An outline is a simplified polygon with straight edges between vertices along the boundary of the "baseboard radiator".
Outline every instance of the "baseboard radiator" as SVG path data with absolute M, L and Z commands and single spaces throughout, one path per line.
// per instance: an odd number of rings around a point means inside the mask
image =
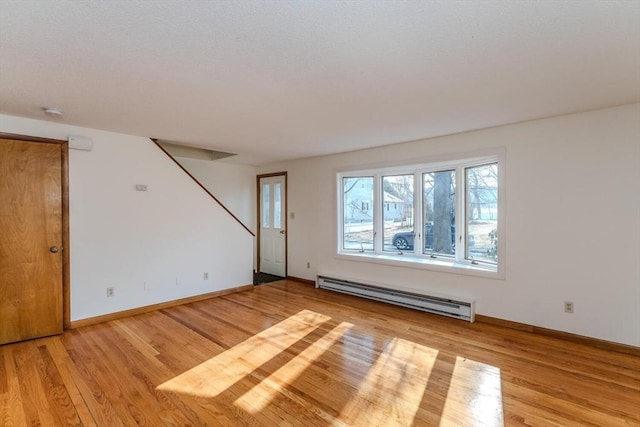
M 421 295 L 407 292 L 394 290 L 376 286 L 339 279 L 322 276 L 318 276 L 315 287 L 388 303 L 432 313 L 472 322 L 474 321 L 475 313 L 475 301 L 462 301 L 455 299 L 438 296 L 439 297 Z

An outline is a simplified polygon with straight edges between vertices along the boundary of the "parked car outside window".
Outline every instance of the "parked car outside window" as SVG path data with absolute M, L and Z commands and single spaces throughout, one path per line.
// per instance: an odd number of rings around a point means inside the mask
M 409 232 L 400 232 L 393 235 L 392 239 L 392 243 L 398 250 L 412 250 L 414 247 L 415 233 L 411 231 Z M 425 226 L 425 249 L 428 250 L 433 248 L 433 224 L 429 224 Z M 451 231 L 451 240 L 453 248 L 455 248 L 455 227 L 453 224 L 450 229 Z M 474 239 L 472 235 L 470 235 L 468 245 L 472 248 L 474 245 Z

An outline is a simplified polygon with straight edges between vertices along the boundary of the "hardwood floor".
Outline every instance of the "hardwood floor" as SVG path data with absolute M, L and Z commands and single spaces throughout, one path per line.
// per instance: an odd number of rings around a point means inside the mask
M 491 325 L 465 322 L 321 290 L 291 281 L 280 281 L 247 291 L 65 332 L 60 336 L 0 346 L 0 426 L 55 425 L 118 426 L 144 425 L 219 426 L 495 426 L 499 425 L 576 426 L 640 425 L 640 358 Z

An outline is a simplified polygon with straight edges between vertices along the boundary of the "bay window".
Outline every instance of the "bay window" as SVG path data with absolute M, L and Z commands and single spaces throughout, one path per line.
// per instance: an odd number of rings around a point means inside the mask
M 363 261 L 472 274 L 495 273 L 503 274 L 504 249 L 497 244 L 499 235 L 504 241 L 504 233 L 502 225 L 504 184 L 500 171 L 504 162 L 500 153 L 476 157 L 400 166 L 360 171 L 346 171 L 338 173 L 338 256 Z

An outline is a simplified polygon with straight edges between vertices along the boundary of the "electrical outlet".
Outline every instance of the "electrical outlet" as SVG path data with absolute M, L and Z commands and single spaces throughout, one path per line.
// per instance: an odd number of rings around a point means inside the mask
M 203 275 L 203 279 L 206 280 L 210 279 L 209 278 L 209 273 L 207 272 L 206 271 Z
M 109 297 L 114 297 L 114 287 L 110 287 L 106 288 L 106 296 Z
M 151 289 L 151 286 L 149 282 L 145 281 L 143 282 L 144 290 L 147 291 Z
M 306 264 L 306 268 L 309 269 L 310 267 L 310 262 L 307 262 Z
M 574 313 L 574 303 L 570 301 L 565 301 L 564 304 L 564 312 L 567 313 Z

